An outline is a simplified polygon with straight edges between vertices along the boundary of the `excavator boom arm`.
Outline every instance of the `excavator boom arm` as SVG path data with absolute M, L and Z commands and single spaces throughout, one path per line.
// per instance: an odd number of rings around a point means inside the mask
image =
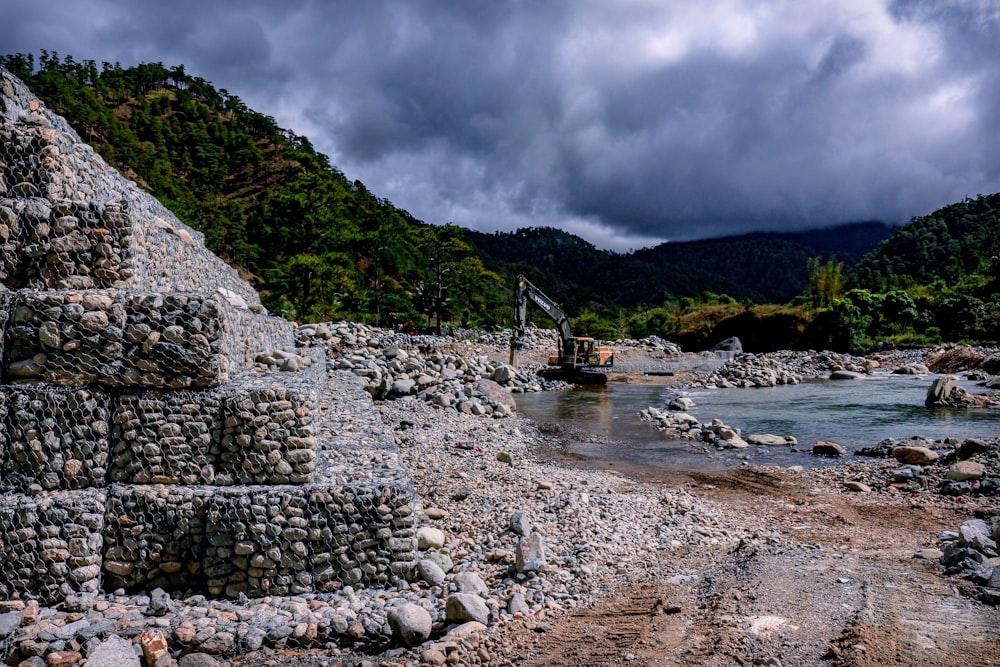
M 527 316 L 527 306 L 529 300 L 543 310 L 555 323 L 558 329 L 561 342 L 573 337 L 567 316 L 558 303 L 553 300 L 546 295 L 523 276 L 518 275 L 515 286 L 514 319 L 512 327 L 513 331 L 511 340 L 510 363 L 516 367 L 517 361 L 517 353 L 521 347 L 526 328 Z
M 517 278 L 515 297 L 515 323 L 514 328 L 523 333 L 526 325 L 526 319 L 527 301 L 529 300 L 543 310 L 555 323 L 559 331 L 560 337 L 564 340 L 572 337 L 568 318 L 558 303 L 557 303 L 542 292 L 522 275 Z

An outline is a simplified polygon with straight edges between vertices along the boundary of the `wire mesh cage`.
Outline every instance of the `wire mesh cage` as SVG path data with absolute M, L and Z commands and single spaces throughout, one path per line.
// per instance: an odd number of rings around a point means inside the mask
M 105 498 L 99 491 L 76 493 L 54 493 L 35 496 L 0 495 L 0 555 L 4 576 L 0 578 L 0 599 L 36 599 L 44 603 L 59 602 L 69 595 L 79 593 L 96 593 L 100 591 Z
M 219 390 L 206 390 L 196 392 L 152 390 L 135 394 L 120 394 L 114 408 L 112 434 L 112 447 L 109 481 L 139 484 L 215 484 L 221 450 L 223 418 L 223 396 Z
M 169 591 L 200 592 L 204 590 L 203 563 L 205 551 L 206 512 L 213 490 L 209 488 L 165 485 L 136 485 L 114 484 L 108 490 L 106 542 L 103 563 L 107 589 L 122 588 L 129 592 L 159 587 Z
M 109 454 L 110 414 L 110 396 L 105 392 L 90 389 L 24 388 L 10 387 L 1 392 L 6 401 L 3 417 L 6 455 L 2 457 L 5 487 L 23 492 L 81 489 L 104 486 Z
M 346 585 L 385 586 L 405 577 L 414 565 L 416 520 L 413 511 L 413 494 L 408 485 L 356 485 L 330 486 L 317 485 L 310 488 L 310 540 L 316 589 L 322 592 L 336 591 Z
M 207 590 L 211 594 L 235 597 L 242 593 L 250 597 L 299 594 L 313 591 L 313 580 L 308 556 L 307 503 L 306 495 L 302 487 L 236 488 L 221 489 L 210 498 L 208 510 L 208 542 L 204 563 Z
M 216 386 L 228 379 L 221 357 L 222 340 L 219 302 L 213 295 L 141 293 L 121 291 L 88 290 L 84 291 L 18 291 L 11 299 L 10 323 L 6 332 L 5 373 L 12 382 L 41 382 L 61 386 L 81 386 L 98 384 L 110 387 L 131 386 L 184 388 L 194 386 Z

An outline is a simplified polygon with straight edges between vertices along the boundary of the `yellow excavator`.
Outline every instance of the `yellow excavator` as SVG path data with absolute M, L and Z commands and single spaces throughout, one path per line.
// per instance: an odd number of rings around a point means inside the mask
M 568 319 L 559 304 L 547 296 L 523 276 L 518 275 L 515 285 L 514 316 L 511 339 L 510 364 L 517 368 L 517 353 L 522 349 L 525 332 L 528 301 L 536 304 L 556 325 L 560 339 L 557 354 L 548 358 L 549 367 L 540 371 L 539 375 L 548 380 L 559 380 L 574 384 L 606 384 L 607 375 L 588 369 L 612 367 L 614 362 L 614 354 L 610 347 L 598 344 L 593 338 L 573 336 Z

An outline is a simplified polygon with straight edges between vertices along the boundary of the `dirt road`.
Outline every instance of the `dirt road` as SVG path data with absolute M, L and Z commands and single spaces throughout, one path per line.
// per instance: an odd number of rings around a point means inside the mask
M 517 648 L 507 654 L 519 665 L 837 665 L 862 667 L 880 665 L 1000 665 L 1000 615 L 994 607 L 984 606 L 962 593 L 960 585 L 939 575 L 931 561 L 913 557 L 919 549 L 932 546 L 939 531 L 954 529 L 970 516 L 968 505 L 936 499 L 928 504 L 882 495 L 845 493 L 817 483 L 809 475 L 741 470 L 717 474 L 669 475 L 661 481 L 674 485 L 681 481 L 693 492 L 718 505 L 735 525 L 749 526 L 770 537 L 762 548 L 743 545 L 728 551 L 703 550 L 671 555 L 671 563 L 661 563 L 663 573 L 683 571 L 666 578 L 638 576 L 588 608 L 550 622 L 551 630 L 542 633 L 532 621 L 511 628 L 505 644 Z M 653 482 L 659 473 L 635 470 L 631 473 Z

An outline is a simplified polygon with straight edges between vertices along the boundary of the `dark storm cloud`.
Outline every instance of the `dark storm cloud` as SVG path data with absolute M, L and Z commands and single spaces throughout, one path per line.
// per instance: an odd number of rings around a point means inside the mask
M 901 222 L 967 195 L 1000 190 L 1000 74 L 995 73 L 1000 18 L 992 0 L 913 1 L 832 0 L 803 3 L 794 0 L 669 3 L 641 0 L 530 3 L 516 2 L 221 2 L 128 3 L 114 0 L 38 4 L 20 0 L 0 6 L 3 52 L 49 50 L 97 60 L 178 64 L 239 96 L 289 129 L 308 136 L 348 175 L 422 219 L 492 229 L 555 224 L 603 246 L 623 248 L 664 239 L 684 239 L 761 229 L 805 227 L 872 218 Z

